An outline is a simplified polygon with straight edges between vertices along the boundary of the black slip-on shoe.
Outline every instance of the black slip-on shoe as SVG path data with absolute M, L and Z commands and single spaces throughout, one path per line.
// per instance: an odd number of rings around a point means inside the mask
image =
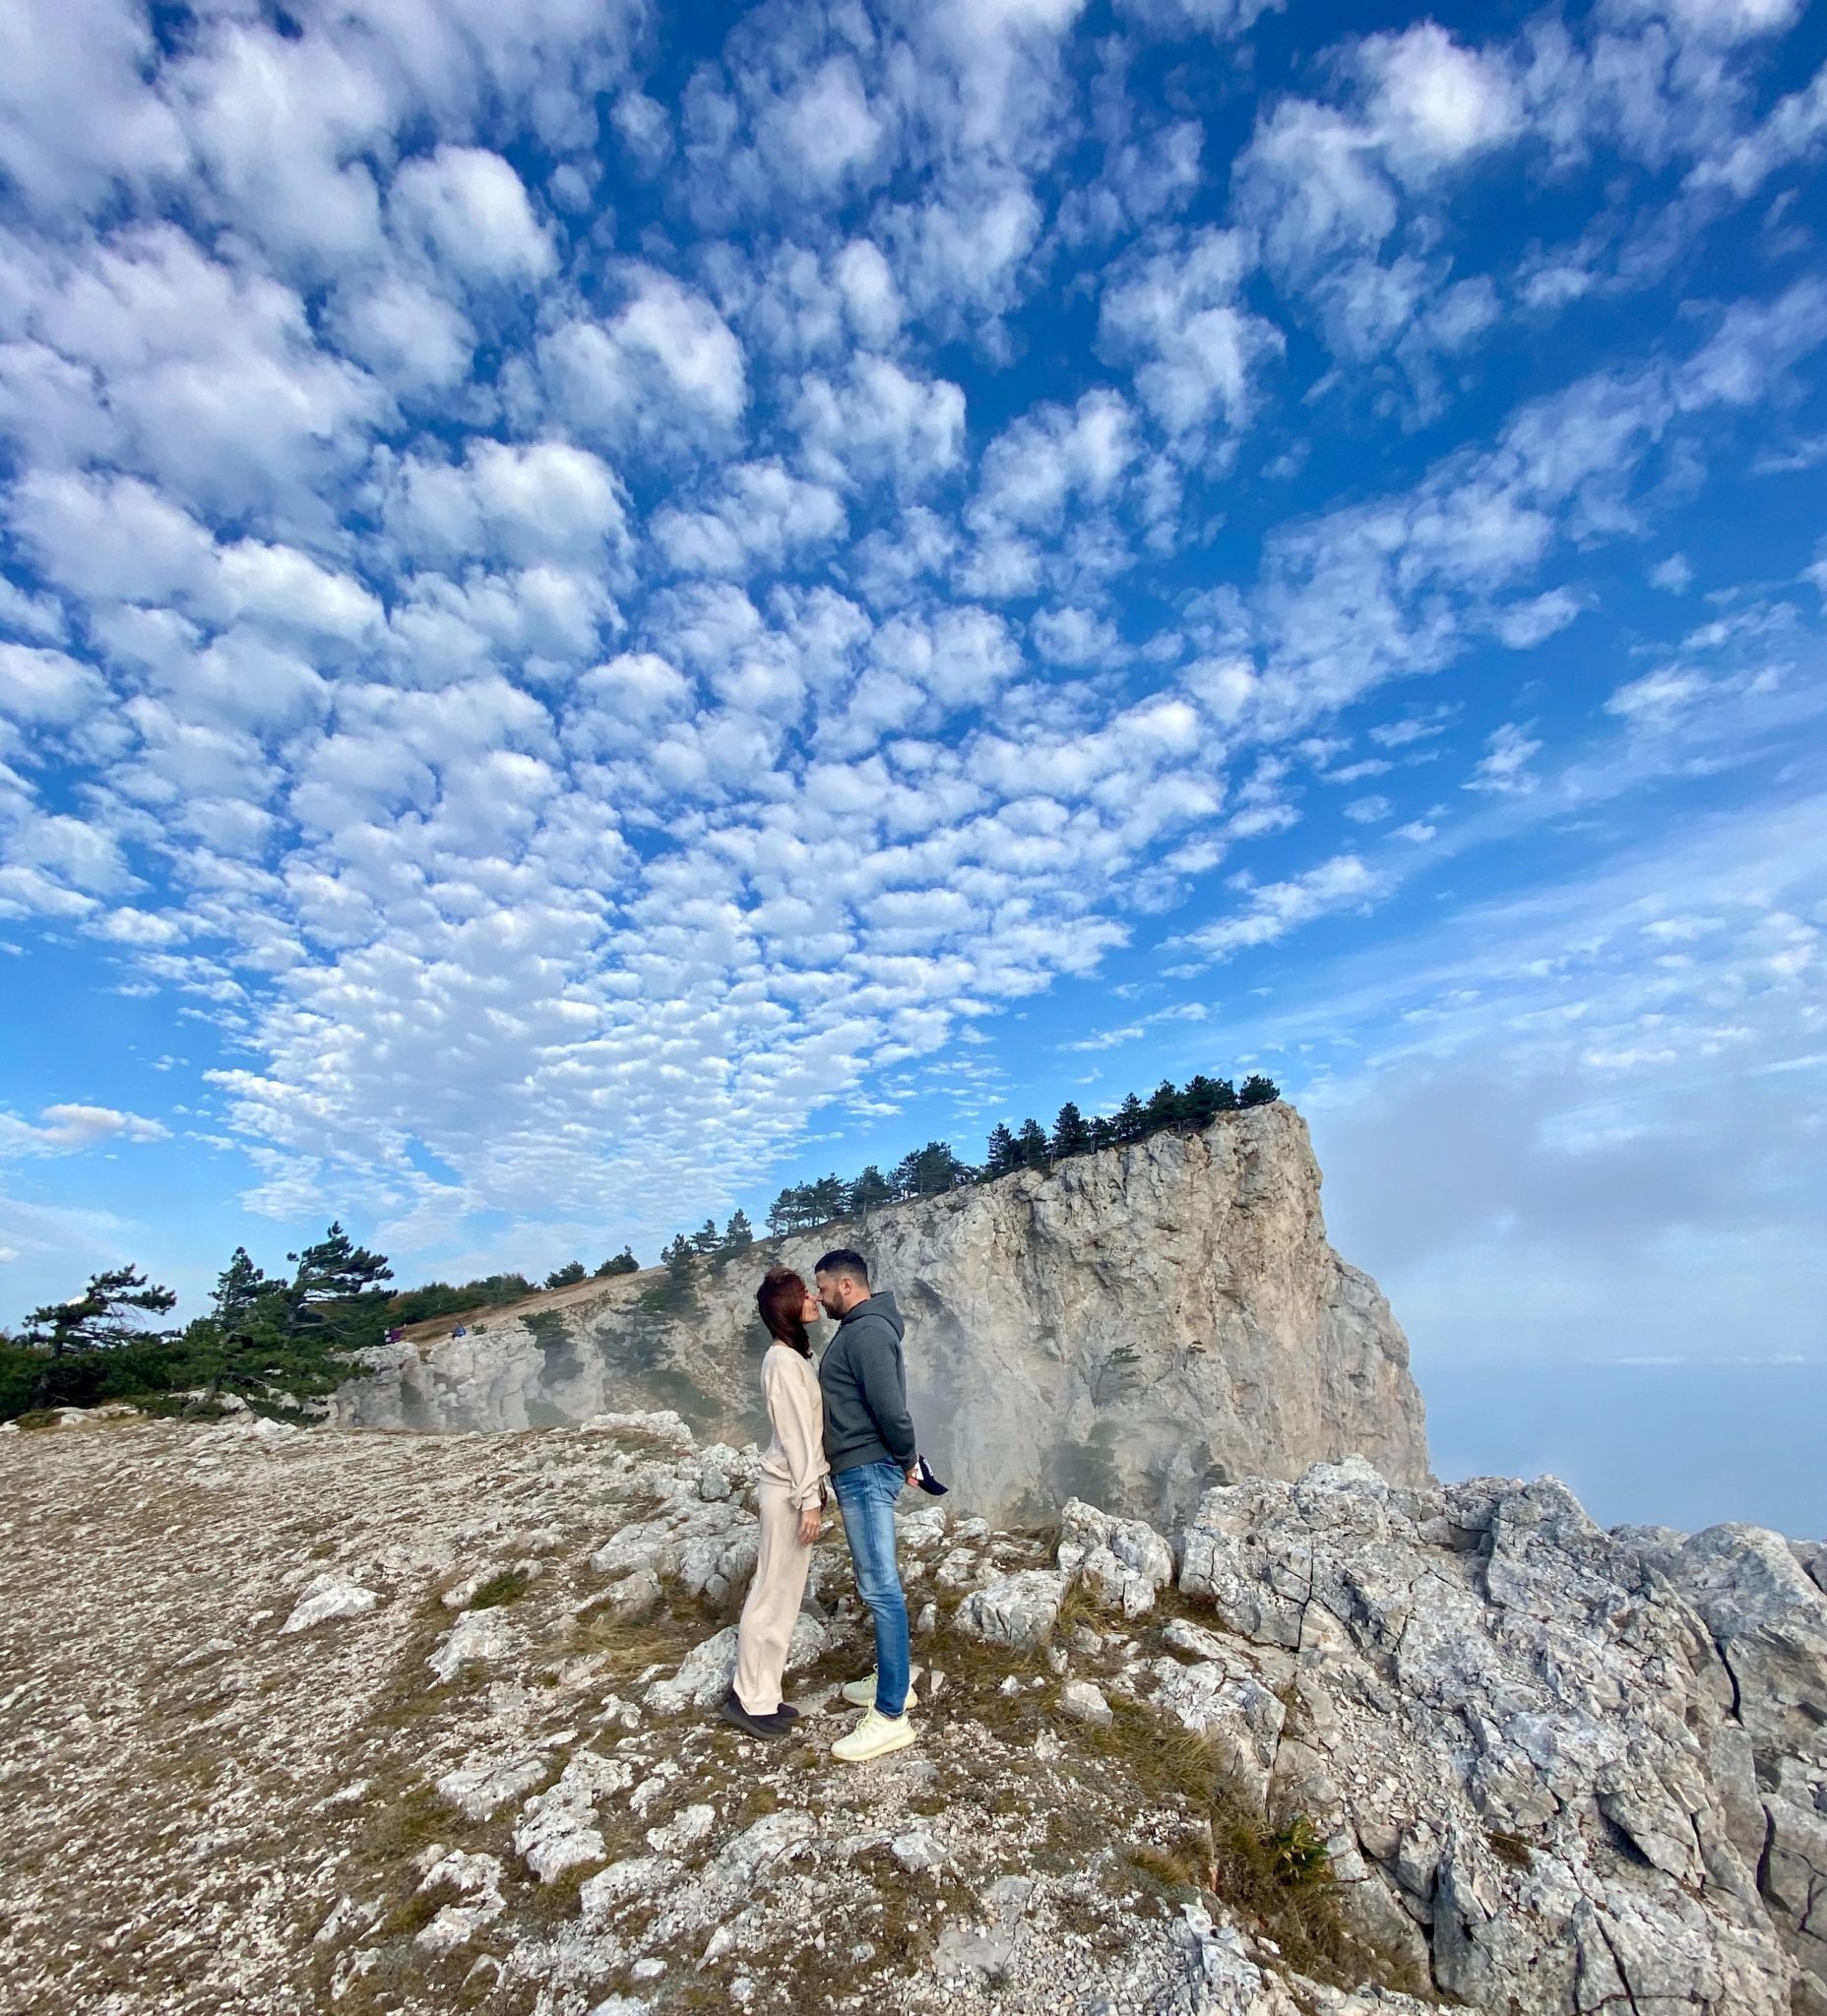
M 792 1705 L 784 1701 L 770 1719 L 790 1724 L 800 1719 L 801 1711 Z
M 750 1714 L 731 1690 L 725 1695 L 720 1705 L 719 1714 L 726 1722 L 743 1732 L 764 1739 L 777 1739 L 790 1733 L 790 1725 L 771 1717 L 758 1717 Z

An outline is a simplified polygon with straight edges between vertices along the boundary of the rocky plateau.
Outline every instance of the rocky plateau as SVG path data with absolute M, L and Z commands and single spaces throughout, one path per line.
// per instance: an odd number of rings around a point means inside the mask
M 725 2009 L 1082 2016 L 1403 2016 L 1453 2005 L 1519 2016 L 1823 2016 L 1827 2003 L 1827 1551 L 1752 1528 L 1599 1531 L 1559 1482 L 1391 1480 L 1359 1455 L 1208 1486 L 1168 1531 L 1075 1498 L 1043 1529 L 1012 1530 L 910 1501 L 901 1532 L 920 1668 L 916 1746 L 871 1767 L 838 1767 L 827 1745 L 849 1723 L 836 1687 L 871 1662 L 840 1537 L 823 1539 L 791 1655 L 800 1732 L 766 1748 L 713 1719 L 753 1550 L 755 1449 L 701 1442 L 675 1413 L 626 1413 L 513 1434 L 406 1434 L 293 1425 L 241 1411 L 217 1423 L 145 1420 L 114 1408 L 0 1437 L 0 1527 L 10 1570 L 0 1620 L 0 2006 L 13 2013 L 504 2011 L 519 2016 L 640 2016 Z

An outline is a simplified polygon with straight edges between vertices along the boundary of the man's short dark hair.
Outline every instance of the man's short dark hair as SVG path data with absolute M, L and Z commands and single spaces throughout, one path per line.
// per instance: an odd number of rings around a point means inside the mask
M 869 1284 L 869 1273 L 867 1261 L 853 1249 L 843 1248 L 830 1251 L 816 1263 L 815 1274 L 838 1276 L 849 1274 L 866 1288 Z

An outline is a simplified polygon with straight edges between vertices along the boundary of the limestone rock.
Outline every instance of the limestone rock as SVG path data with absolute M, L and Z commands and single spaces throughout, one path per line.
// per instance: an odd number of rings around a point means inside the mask
M 635 1776 L 632 1765 L 586 1750 L 573 1757 L 554 1785 L 523 1805 L 513 1836 L 513 1849 L 541 1882 L 550 1882 L 575 1866 L 604 1859 L 604 1840 L 593 1821 L 593 1805 L 598 1797 L 626 1791 Z
M 1049 1638 L 1066 1595 L 1066 1576 L 1055 1570 L 1027 1570 L 1004 1576 L 967 1596 L 955 1614 L 955 1626 L 967 1635 L 1006 1645 L 1022 1651 L 1035 1651 Z
M 1074 1497 L 1063 1507 L 1056 1558 L 1059 1568 L 1087 1589 L 1099 1606 L 1119 1608 L 1131 1620 L 1152 1610 L 1157 1592 L 1172 1582 L 1175 1567 L 1171 1546 L 1144 1521 L 1115 1518 Z
M 974 1657 L 920 1680 L 920 1744 L 864 1771 L 836 1773 L 823 1751 L 831 1687 L 812 1691 L 800 1739 L 759 1751 L 736 1744 L 709 1713 L 643 1713 L 636 1701 L 711 1706 L 734 1645 L 672 1585 L 662 1613 L 637 1620 L 613 1606 L 590 1556 L 627 1544 L 643 1560 L 737 1541 L 750 1456 L 640 1434 L 402 1438 L 319 1430 L 280 1446 L 153 1419 L 84 1434 L 16 1436 L 0 1469 L 0 1512 L 17 1580 L 43 1600 L 0 1607 L 0 1714 L 9 1848 L 0 1884 L 9 1992 L 22 2008 L 110 2007 L 136 1973 L 200 2008 L 502 2006 L 580 2016 L 608 2004 L 811 2007 L 834 1977 L 863 2008 L 1103 2016 L 1416 2016 L 1394 1989 L 1306 1982 L 1240 1902 L 1177 1911 L 1126 1872 L 1195 1820 L 1173 1781 L 1182 1726 L 1206 1732 L 1266 1823 L 1325 1850 L 1331 1902 L 1358 1933 L 1458 2006 L 1529 2016 L 1827 2016 L 1819 1938 L 1827 1850 L 1827 1645 L 1814 1552 L 1752 1528 L 1600 1531 L 1553 1479 L 1403 1485 L 1357 1458 L 1211 1488 L 1174 1542 L 1183 1587 L 1170 1604 L 1156 1589 L 1160 1539 L 1087 1503 L 1061 1526 L 1072 1566 L 1047 1567 L 1036 1539 L 912 1505 L 910 1562 L 958 1563 L 966 1617 L 1039 1649 L 1005 1683 Z M 386 1594 L 357 1625 L 301 1642 L 278 1629 L 309 1585 L 281 1493 L 334 1525 L 344 1578 Z M 424 1689 L 425 1623 L 462 1571 L 526 1555 L 549 1566 L 509 1608 L 452 1618 L 458 1685 Z M 798 1649 L 860 1671 L 869 1628 L 833 1544 Z M 1072 1577 L 1099 1553 L 1156 1593 L 1154 1609 L 1043 1635 Z M 1161 1756 L 1102 1739 L 1089 1719 L 1099 1698 Z M 215 1555 L 235 1575 L 182 1573 Z M 417 1829 L 447 1838 L 402 1856 Z
M 1802 1700 L 1827 1705 L 1827 1677 L 1810 1667 L 1815 1589 L 1787 1549 L 1741 1532 L 1700 1536 L 1668 1555 L 1643 1538 L 1603 1535 L 1559 1482 L 1480 1480 L 1444 1492 L 1400 1490 L 1359 1461 L 1316 1467 L 1292 1485 L 1263 1480 L 1210 1490 L 1180 1544 L 1182 1593 L 1209 1601 L 1233 1639 L 1214 1634 L 1215 1665 L 1156 1675 L 1164 1705 L 1196 1711 L 1200 1694 L 1227 1701 L 1216 1672 L 1239 1673 L 1239 1660 L 1292 1660 L 1308 1733 L 1275 1743 L 1269 1802 L 1305 1811 L 1334 1849 L 1336 1872 L 1386 1886 L 1368 1922 L 1396 1904 L 1429 1931 L 1434 1981 L 1476 2006 L 1496 2006 L 1526 1979 L 1530 2010 L 1582 2012 L 1607 2001 L 1777 2014 L 1789 1992 L 1776 1936 L 1786 1914 L 1780 1899 L 1759 1902 L 1734 1809 L 1748 1795 L 1732 1761 L 1733 1689 L 1707 1626 L 1670 1584 L 1684 1572 L 1757 1672 L 1758 1704 L 1742 1711 L 1772 1745 L 1804 1743 Z M 1236 1688 L 1236 1749 L 1267 1735 Z M 1730 1794 L 1713 1774 L 1723 1761 L 1735 1775 Z
M 724 1695 L 733 1678 L 736 1655 L 736 1628 L 730 1625 L 694 1649 L 672 1676 L 652 1681 L 642 1699 L 650 1711 L 670 1715 L 691 1707 L 709 1707 Z M 817 1619 L 802 1611 L 794 1620 L 784 1669 L 788 1673 L 799 1671 L 817 1660 L 829 1636 Z
M 437 1783 L 438 1797 L 472 1821 L 485 1820 L 500 1806 L 538 1786 L 549 1766 L 544 1752 L 523 1752 L 511 1755 L 474 1758 L 445 1773 Z
M 1101 1689 L 1093 1681 L 1075 1680 L 1067 1683 L 1061 1692 L 1061 1712 L 1070 1719 L 1096 1725 L 1108 1725 L 1112 1720 L 1112 1712 Z
M 506 1658 L 515 1650 L 516 1638 L 511 1626 L 496 1610 L 465 1611 L 443 1638 L 426 1663 L 439 1682 L 449 1682 L 464 1665 L 471 1662 L 495 1662 Z
M 325 1622 L 361 1615 L 373 1608 L 379 1600 L 376 1593 L 353 1582 L 344 1573 L 331 1571 L 312 1579 L 279 1631 L 282 1636 L 294 1634 Z
M 867 1222 L 761 1243 L 739 1258 L 696 1264 L 681 1284 L 658 1270 L 562 1292 L 546 1305 L 568 1341 L 558 1350 L 512 1317 L 424 1351 L 406 1344 L 368 1354 L 371 1370 L 333 1397 L 332 1420 L 361 1426 L 510 1430 L 567 1420 L 622 1442 L 683 1435 L 680 1418 L 629 1414 L 633 1395 L 677 1408 L 701 1436 L 740 1442 L 766 1434 L 759 1409 L 754 1290 L 761 1271 L 778 1261 L 806 1273 L 832 1242 L 857 1241 L 907 1315 L 910 1399 L 923 1447 L 963 1506 L 1006 1522 L 1046 1517 L 1073 1495 L 1165 1525 L 1184 1521 L 1205 1485 L 1252 1474 L 1294 1478 L 1314 1462 L 1360 1452 L 1397 1482 L 1420 1484 L 1428 1476 L 1420 1401 L 1409 1373 L 1406 1340 L 1373 1283 L 1331 1251 L 1320 1211 L 1318 1171 L 1300 1114 L 1281 1103 L 1224 1115 L 1200 1132 L 1172 1133 L 871 1213 Z

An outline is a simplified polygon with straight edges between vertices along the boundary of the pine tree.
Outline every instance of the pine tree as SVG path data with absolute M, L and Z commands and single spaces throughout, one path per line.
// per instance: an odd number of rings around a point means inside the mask
M 332 1223 L 323 1240 L 287 1257 L 298 1268 L 292 1286 L 293 1294 L 308 1305 L 329 1303 L 351 1299 L 378 1288 L 380 1283 L 392 1279 L 392 1270 L 386 1256 L 354 1245 L 339 1223 Z
M 1228 1080 L 1214 1080 L 1200 1074 L 1190 1079 L 1182 1096 L 1183 1115 L 1196 1125 L 1204 1126 L 1219 1112 L 1232 1108 L 1236 1103 L 1235 1092 Z
M 1114 1145 L 1117 1139 L 1116 1123 L 1112 1117 L 1104 1115 L 1095 1115 L 1089 1123 L 1093 1151 L 1099 1151 Z
M 694 1241 L 681 1231 L 662 1249 L 661 1257 L 662 1264 L 676 1277 L 688 1271 L 696 1253 Z
M 1047 1136 L 1038 1121 L 1031 1117 L 1024 1120 L 1016 1138 L 1016 1145 L 1021 1166 L 1038 1168 L 1046 1166 L 1049 1156 Z
M 823 1225 L 843 1216 L 850 1187 L 836 1172 L 815 1180 L 809 1187 L 810 1225 Z
M 1180 1094 L 1171 1081 L 1164 1079 L 1153 1094 L 1144 1111 L 1144 1129 L 1150 1133 L 1174 1123 L 1183 1117 L 1183 1107 Z
M 1268 1078 L 1259 1074 L 1251 1074 L 1239 1090 L 1237 1097 L 1239 1106 L 1250 1107 L 1276 1102 L 1281 1098 L 1279 1088 Z
M 544 1287 L 548 1290 L 556 1290 L 581 1283 L 588 1278 L 586 1268 L 581 1261 L 574 1260 L 554 1270 L 545 1277 Z
M 595 1272 L 598 1279 L 639 1272 L 639 1263 L 632 1252 L 631 1247 L 625 1246 L 620 1253 L 604 1261 Z
M 1051 1153 L 1056 1160 L 1088 1152 L 1092 1146 L 1092 1131 L 1075 1102 L 1067 1102 L 1060 1109 L 1055 1121 L 1051 1143 Z
M 219 1276 L 212 1301 L 213 1318 L 221 1331 L 227 1332 L 245 1324 L 262 1301 L 280 1285 L 270 1281 L 253 1261 L 243 1246 L 237 1246 L 228 1264 Z
M 378 1341 L 387 1323 L 390 1298 L 380 1285 L 393 1277 L 387 1256 L 353 1244 L 338 1221 L 332 1223 L 323 1240 L 286 1256 L 297 1269 L 285 1295 L 284 1331 L 308 1349 L 347 1352 Z
M 847 1202 L 847 1214 L 858 1215 L 873 1207 L 892 1201 L 895 1193 L 877 1166 L 870 1164 L 850 1185 Z
M 715 1254 L 720 1248 L 720 1235 L 714 1220 L 708 1217 L 703 1225 L 691 1237 L 692 1248 L 699 1255 Z
M 1021 1166 L 1021 1160 L 1014 1136 L 1006 1124 L 998 1122 L 989 1134 L 986 1146 L 985 1174 L 992 1179 L 1010 1172 Z
M 1115 1137 L 1118 1142 L 1131 1142 L 1141 1139 L 1147 1130 L 1147 1121 L 1139 1097 L 1132 1093 L 1125 1098 L 1113 1118 Z
M 744 1212 L 738 1207 L 730 1218 L 723 1237 L 721 1249 L 727 1253 L 741 1252 L 752 1246 L 754 1237 L 751 1225 Z
M 29 1313 L 28 1344 L 48 1349 L 54 1358 L 73 1353 L 117 1349 L 130 1344 L 152 1341 L 149 1334 L 134 1321 L 136 1314 L 164 1314 L 176 1304 L 176 1295 L 163 1286 L 151 1287 L 144 1273 L 130 1265 L 93 1274 L 84 1294 L 60 1304 L 46 1304 Z
M 898 1168 L 898 1175 L 905 1171 L 909 1195 L 929 1195 L 940 1194 L 970 1179 L 972 1172 L 960 1160 L 947 1142 L 931 1141 L 908 1157 Z

